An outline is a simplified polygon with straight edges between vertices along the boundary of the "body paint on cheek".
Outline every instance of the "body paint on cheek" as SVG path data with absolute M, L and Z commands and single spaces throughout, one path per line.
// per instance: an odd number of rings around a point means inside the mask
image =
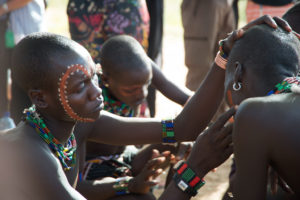
M 69 66 L 66 72 L 61 74 L 63 75 L 62 76 L 59 80 L 59 84 L 58 82 L 59 87 L 58 91 L 59 99 L 64 109 L 69 116 L 73 119 L 77 121 L 86 122 L 92 122 L 96 120 L 92 118 L 87 118 L 81 117 L 72 109 L 69 103 L 67 95 L 67 81 L 70 77 L 70 76 L 74 74 L 74 72 L 81 72 L 88 77 L 92 77 L 91 76 L 87 70 L 83 65 L 78 64 Z

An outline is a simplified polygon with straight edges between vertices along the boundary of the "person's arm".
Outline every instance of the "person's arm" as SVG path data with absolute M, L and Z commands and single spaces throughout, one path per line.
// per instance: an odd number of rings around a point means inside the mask
M 167 78 L 152 60 L 149 58 L 151 60 L 152 66 L 153 77 L 152 80 L 152 85 L 158 90 L 165 96 L 171 100 L 183 106 L 187 101 L 193 94 L 193 92 L 192 92 L 186 88 L 182 88 L 178 86 L 169 80 Z
M 144 166 L 140 173 L 134 177 L 127 177 L 131 180 L 128 181 L 128 190 L 129 194 L 141 194 L 141 195 L 149 193 L 151 187 L 157 184 L 155 178 L 163 172 L 162 166 L 163 168 L 168 160 L 166 159 L 167 155 L 161 154 L 157 151 L 153 151 L 152 158 Z M 88 199 L 91 200 L 103 200 L 118 196 L 114 187 L 118 179 L 113 178 L 109 177 L 106 177 L 100 180 L 83 180 L 78 182 L 76 189 Z
M 0 5 L 0 16 L 1 16 L 9 12 L 11 12 L 17 9 L 21 8 L 25 6 L 30 2 L 33 0 L 8 0 L 7 3 Z

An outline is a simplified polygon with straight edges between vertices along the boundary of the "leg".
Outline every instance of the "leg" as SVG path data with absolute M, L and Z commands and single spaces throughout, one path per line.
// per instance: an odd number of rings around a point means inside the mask
M 213 1 L 184 0 L 181 7 L 182 15 L 182 21 L 184 29 L 185 60 L 185 63 L 188 69 L 188 72 L 186 80 L 186 86 L 190 89 L 195 91 L 199 86 L 206 75 L 214 58 L 218 49 L 217 42 L 224 37 L 218 33 L 223 32 L 225 35 L 234 29 L 235 25 L 234 16 L 232 6 L 232 2 L 228 1 L 219 1 L 211 0 Z M 197 21 L 197 25 L 189 23 L 192 21 Z

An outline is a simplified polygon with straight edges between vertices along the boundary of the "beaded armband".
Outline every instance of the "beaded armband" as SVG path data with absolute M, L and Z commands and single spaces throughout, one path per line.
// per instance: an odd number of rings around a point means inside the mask
M 215 62 L 220 68 L 225 69 L 226 69 L 227 60 L 228 56 L 223 50 L 224 42 L 224 40 L 220 40 L 219 43 L 219 50 L 215 58 Z
M 132 178 L 133 177 L 123 177 L 116 179 L 116 181 L 114 185 L 113 184 L 113 189 L 115 190 L 117 195 L 124 195 L 130 193 L 128 188 L 129 182 Z
M 183 160 L 181 160 L 174 166 L 174 170 L 176 171 L 173 177 L 174 180 L 179 189 L 191 196 L 193 196 L 197 195 L 197 190 L 202 187 L 205 183 L 205 181 L 197 176 L 195 172 L 190 168 L 188 166 Z
M 172 119 L 170 120 L 163 120 L 161 121 L 162 127 L 162 137 L 163 143 L 176 143 L 174 129 L 174 123 Z

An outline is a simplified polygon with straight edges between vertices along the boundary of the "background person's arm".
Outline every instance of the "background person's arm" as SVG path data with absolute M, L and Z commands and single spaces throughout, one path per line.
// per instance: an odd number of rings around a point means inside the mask
M 193 94 L 193 92 L 186 88 L 180 87 L 168 79 L 157 66 L 151 59 L 153 76 L 152 81 L 152 85 L 157 89 L 165 96 L 171 100 L 183 106 L 186 102 Z
M 30 2 L 33 0 L 8 0 L 6 4 L 6 6 L 0 5 L 0 16 L 1 16 L 9 12 L 11 12 L 17 9 L 21 8 L 25 6 Z

